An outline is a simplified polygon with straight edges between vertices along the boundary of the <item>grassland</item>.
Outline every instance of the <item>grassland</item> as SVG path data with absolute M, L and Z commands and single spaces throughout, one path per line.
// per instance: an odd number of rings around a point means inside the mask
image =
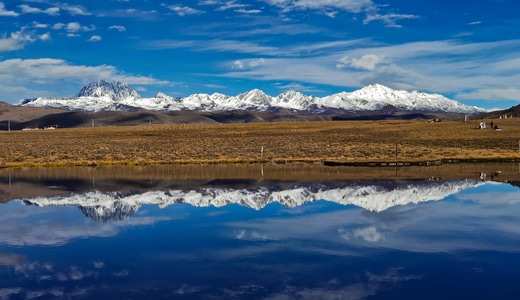
M 425 121 L 379 121 L 309 122 L 183 125 L 164 125 L 90 128 L 0 132 L 0 167 L 26 167 L 122 165 L 176 164 L 282 163 L 375 164 L 380 165 L 400 163 L 417 164 L 427 164 L 442 161 L 510 161 L 519 160 L 520 118 L 493 120 L 502 130 L 477 129 L 479 121 L 429 123 Z

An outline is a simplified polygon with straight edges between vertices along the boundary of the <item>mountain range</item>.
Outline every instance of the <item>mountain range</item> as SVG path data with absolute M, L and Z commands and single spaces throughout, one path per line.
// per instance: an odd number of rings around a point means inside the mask
M 136 111 L 140 110 L 157 111 L 188 111 L 211 112 L 242 111 L 254 111 L 275 112 L 282 109 L 309 114 L 323 114 L 331 111 L 370 112 L 394 111 L 467 114 L 484 113 L 485 109 L 465 105 L 438 94 L 431 94 L 415 91 L 410 92 L 401 90 L 395 90 L 379 84 L 369 85 L 352 92 L 343 92 L 323 97 L 310 96 L 294 91 L 287 91 L 275 96 L 268 95 L 261 90 L 255 89 L 235 96 L 231 96 L 218 93 L 210 94 L 195 94 L 182 98 L 172 97 L 160 92 L 153 98 L 143 98 L 126 83 L 114 81 L 98 80 L 84 87 L 75 97 L 65 98 L 47 98 L 43 97 L 21 100 L 17 105 L 27 107 L 40 107 L 79 111 L 95 112 L 106 111 Z
M 333 202 L 342 205 L 354 205 L 375 212 L 381 212 L 395 206 L 430 201 L 437 201 L 466 189 L 478 186 L 485 183 L 475 180 L 462 179 L 464 180 L 434 181 L 411 181 L 406 184 L 395 185 L 385 181 L 380 184 L 355 184 L 339 186 L 319 183 L 306 185 L 298 185 L 283 189 L 267 186 L 240 189 L 230 188 L 207 188 L 183 190 L 174 189 L 163 191 L 152 191 L 143 193 L 103 192 L 97 190 L 74 194 L 49 197 L 39 197 L 21 200 L 23 204 L 43 207 L 54 206 L 77 206 L 84 215 L 98 222 L 107 222 L 128 219 L 143 205 L 158 205 L 161 209 L 174 204 L 183 203 L 198 207 L 206 207 L 210 206 L 221 207 L 235 204 L 257 210 L 261 209 L 273 203 L 278 203 L 290 208 L 298 207 L 310 202 L 322 200 Z

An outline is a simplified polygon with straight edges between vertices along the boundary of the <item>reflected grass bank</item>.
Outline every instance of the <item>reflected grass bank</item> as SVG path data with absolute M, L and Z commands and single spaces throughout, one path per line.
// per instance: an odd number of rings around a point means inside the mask
M 504 182 L 516 185 L 520 185 L 520 163 L 476 163 L 474 164 L 450 164 L 434 166 L 398 166 L 388 167 L 344 166 L 326 166 L 318 164 L 248 164 L 226 165 L 156 165 L 127 167 L 123 166 L 49 168 L 16 168 L 0 169 L 0 201 L 5 202 L 12 199 L 46 195 L 54 195 L 69 192 L 59 188 L 67 183 L 77 189 L 104 188 L 110 190 L 112 186 L 123 187 L 128 190 L 148 190 L 172 188 L 174 186 L 181 186 L 185 188 L 195 187 L 224 180 L 236 182 L 246 182 L 250 184 L 267 181 L 330 181 L 353 180 L 421 180 L 472 179 L 484 181 Z

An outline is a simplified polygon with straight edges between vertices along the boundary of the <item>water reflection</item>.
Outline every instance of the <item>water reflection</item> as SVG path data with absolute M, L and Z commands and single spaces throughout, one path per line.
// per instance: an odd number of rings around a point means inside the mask
M 344 205 L 355 205 L 370 211 L 380 212 L 394 206 L 420 202 L 441 200 L 450 195 L 455 194 L 468 188 L 478 186 L 481 182 L 474 180 L 465 179 L 449 181 L 384 181 L 380 180 L 366 181 L 314 182 L 299 182 L 295 183 L 277 182 L 263 182 L 259 187 L 257 182 L 253 188 L 238 188 L 226 187 L 226 182 L 219 180 L 220 187 L 206 187 L 185 190 L 175 189 L 163 191 L 154 191 L 142 193 L 124 192 L 109 192 L 93 191 L 48 197 L 38 197 L 22 200 L 23 205 L 33 205 L 42 207 L 55 206 L 74 206 L 79 208 L 84 215 L 96 221 L 103 222 L 128 219 L 144 205 L 153 204 L 161 208 L 180 203 L 185 203 L 197 207 L 204 207 L 211 206 L 220 207 L 236 204 L 256 210 L 260 210 L 273 203 L 278 203 L 290 208 L 295 208 L 311 202 L 322 200 Z M 233 181 L 231 185 L 237 184 Z
M 167 174 L 146 179 L 114 176 L 79 177 L 25 176 L 17 175 L 3 181 L 0 189 L 9 202 L 0 206 L 0 299 L 79 298 L 282 299 L 433 299 L 488 298 L 515 299 L 520 292 L 515 280 L 520 273 L 520 190 L 516 185 L 517 167 L 490 166 L 479 171 L 469 167 L 471 172 L 458 168 L 433 172 L 429 170 L 406 177 L 399 173 L 381 176 L 385 169 L 369 178 L 355 179 L 343 174 L 344 178 L 330 177 L 306 179 L 313 171 L 282 180 L 264 171 L 264 177 L 243 173 L 236 175 L 224 174 L 212 180 L 200 171 L 194 178 L 169 178 Z M 500 174 L 492 180 L 479 178 L 482 170 L 501 170 Z

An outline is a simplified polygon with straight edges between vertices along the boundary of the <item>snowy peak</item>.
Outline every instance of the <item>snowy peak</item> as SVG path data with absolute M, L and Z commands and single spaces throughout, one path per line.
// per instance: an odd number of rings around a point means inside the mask
M 250 91 L 242 94 L 241 94 L 236 97 L 239 101 L 241 106 L 249 107 L 254 108 L 266 108 L 270 107 L 273 101 L 272 97 L 267 95 L 262 91 L 258 89 L 254 89 Z
M 113 81 L 99 80 L 86 86 L 73 98 L 40 98 L 21 100 L 18 105 L 37 107 L 48 107 L 75 110 L 94 111 L 107 111 L 137 109 L 141 108 L 149 110 L 162 111 L 169 111 L 192 110 L 209 112 L 243 110 L 269 111 L 275 109 L 282 108 L 309 113 L 321 113 L 329 109 L 356 112 L 366 112 L 383 110 L 388 107 L 392 107 L 402 111 L 459 113 L 472 114 L 486 112 L 480 108 L 467 106 L 438 94 L 431 94 L 414 91 L 394 90 L 380 84 L 369 85 L 353 92 L 343 92 L 323 97 L 308 96 L 296 91 L 286 91 L 275 97 L 268 95 L 259 89 L 255 89 L 235 96 L 230 96 L 218 93 L 210 94 L 193 94 L 184 98 L 175 98 L 159 92 L 154 98 L 143 98 L 126 83 Z
M 114 101 L 120 101 L 124 100 L 128 98 L 140 98 L 140 95 L 134 90 L 126 83 L 115 81 L 98 80 L 93 82 L 82 88 L 80 92 L 75 97 L 106 97 Z
M 300 92 L 291 90 L 283 92 L 274 99 L 276 106 L 300 110 L 304 110 L 310 107 L 315 103 L 315 98 L 311 96 L 307 96 Z
M 374 84 L 363 87 L 363 88 L 353 92 L 350 94 L 354 97 L 358 97 L 362 99 L 375 99 L 390 98 L 395 97 L 397 96 L 396 91 L 383 85 L 379 84 Z

